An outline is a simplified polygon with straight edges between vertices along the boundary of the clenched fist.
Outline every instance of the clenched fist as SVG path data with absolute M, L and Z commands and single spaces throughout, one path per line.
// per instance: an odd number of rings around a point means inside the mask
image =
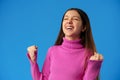
M 90 60 L 103 60 L 103 56 L 102 55 L 95 52 L 94 51 L 94 55 L 90 57 Z
M 28 54 L 29 57 L 32 62 L 36 62 L 37 54 L 37 46 L 31 46 L 27 48 Z

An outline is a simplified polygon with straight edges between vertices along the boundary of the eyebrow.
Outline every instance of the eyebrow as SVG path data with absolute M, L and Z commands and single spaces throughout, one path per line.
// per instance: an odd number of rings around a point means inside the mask
M 78 16 L 72 16 L 74 17 L 81 18 Z M 70 16 L 65 15 L 64 17 L 68 17 Z

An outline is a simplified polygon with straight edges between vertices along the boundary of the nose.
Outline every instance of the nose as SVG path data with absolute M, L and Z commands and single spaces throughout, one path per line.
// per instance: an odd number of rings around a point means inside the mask
M 68 23 L 71 24 L 73 23 L 71 18 L 70 20 L 69 18 Z

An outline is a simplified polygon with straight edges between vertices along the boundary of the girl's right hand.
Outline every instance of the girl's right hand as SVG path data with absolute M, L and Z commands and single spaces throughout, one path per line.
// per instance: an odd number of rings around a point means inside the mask
M 29 57 L 32 62 L 36 62 L 37 56 L 37 46 L 31 46 L 27 48 L 28 54 Z

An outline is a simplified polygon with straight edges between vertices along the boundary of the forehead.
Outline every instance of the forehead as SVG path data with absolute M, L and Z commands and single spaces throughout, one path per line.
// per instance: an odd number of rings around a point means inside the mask
M 64 16 L 66 17 L 67 16 L 75 16 L 80 17 L 80 14 L 75 10 L 70 10 L 66 12 Z

